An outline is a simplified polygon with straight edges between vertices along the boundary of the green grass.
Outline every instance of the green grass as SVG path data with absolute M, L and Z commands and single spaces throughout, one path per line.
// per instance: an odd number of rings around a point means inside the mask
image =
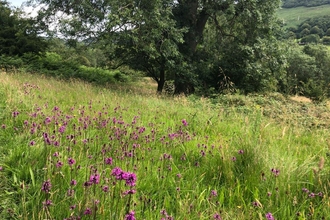
M 136 219 L 159 219 L 171 216 L 177 219 L 215 219 L 214 214 L 220 214 L 223 219 L 265 219 L 265 215 L 270 212 L 277 219 L 319 219 L 329 216 L 329 146 L 330 134 L 328 129 L 330 124 L 329 107 L 326 103 L 317 106 L 311 103 L 300 103 L 276 94 L 250 96 L 228 95 L 211 100 L 197 97 L 176 97 L 156 96 L 154 87 L 142 81 L 135 85 L 108 87 L 98 87 L 78 81 L 62 81 L 24 73 L 0 74 L 0 153 L 0 219 L 61 219 L 80 216 L 84 219 L 124 219 L 129 212 L 134 210 Z M 137 175 L 136 186 L 131 186 L 113 176 L 112 172 L 115 167 Z M 41 190 L 43 183 L 48 180 L 52 183 L 49 193 Z M 93 182 L 90 178 L 100 174 L 100 179 Z M 113 158 L 113 164 L 104 163 L 107 158 Z M 137 190 L 132 194 L 125 195 L 126 190 Z M 71 166 L 67 161 L 71 158 L 76 162 Z M 47 200 L 51 200 L 51 205 L 42 205 Z M 70 184 L 73 178 L 78 184 Z M 303 192 L 303 188 L 309 189 L 309 193 Z M 20 112 L 16 117 L 13 112 Z M 86 214 L 89 207 L 91 214 Z
M 305 20 L 306 20 L 310 18 L 318 17 L 322 16 L 329 15 L 330 11 L 330 5 L 321 5 L 323 6 L 313 7 L 306 7 L 286 8 L 282 8 L 278 10 L 278 17 L 282 20 L 285 25 L 285 27 L 295 27 L 300 24 Z

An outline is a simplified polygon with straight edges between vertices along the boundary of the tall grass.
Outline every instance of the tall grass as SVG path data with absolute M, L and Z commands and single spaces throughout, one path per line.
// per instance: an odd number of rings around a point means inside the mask
M 97 87 L 78 81 L 62 81 L 21 73 L 12 75 L 1 73 L 0 102 L 0 149 L 0 189 L 0 218 L 6 219 L 185 219 L 272 219 L 321 219 L 329 216 L 329 174 L 328 145 L 329 135 L 326 117 L 317 127 L 317 113 L 326 112 L 327 106 L 316 107 L 311 104 L 298 104 L 278 96 L 266 97 L 221 96 L 217 101 L 192 97 L 181 97 L 171 98 L 152 95 L 148 87 L 113 88 Z M 310 111 L 312 118 L 303 112 Z

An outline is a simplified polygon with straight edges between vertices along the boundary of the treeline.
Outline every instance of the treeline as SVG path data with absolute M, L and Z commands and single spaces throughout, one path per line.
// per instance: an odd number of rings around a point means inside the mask
M 78 78 L 85 81 L 104 85 L 105 84 L 119 82 L 126 82 L 132 80 L 132 72 L 126 69 L 116 70 L 106 70 L 109 65 L 109 61 L 103 51 L 97 48 L 88 47 L 85 43 L 75 43 L 75 45 L 70 45 L 70 41 L 64 40 L 57 38 L 46 38 L 39 34 L 45 31 L 36 20 L 25 16 L 21 10 L 10 7 L 9 3 L 5 1 L 0 1 L 0 68 L 4 71 L 13 71 L 20 68 L 30 72 L 36 72 L 64 79 L 73 78 Z
M 298 40 L 302 43 L 322 43 L 326 45 L 330 45 L 330 16 L 324 16 L 320 17 L 312 18 L 306 20 L 296 27 L 292 27 L 288 28 L 287 33 L 287 38 L 300 39 Z
M 103 85 L 108 83 L 132 81 L 136 77 L 140 77 L 142 73 L 153 78 L 158 84 L 157 92 L 161 93 L 168 84 L 170 89 L 166 91 L 171 94 L 194 94 L 212 97 L 233 92 L 245 94 L 256 93 L 278 92 L 288 95 L 303 95 L 311 98 L 316 101 L 321 101 L 330 96 L 330 53 L 327 47 L 322 45 L 311 44 L 300 46 L 293 40 L 282 39 L 283 33 L 275 16 L 269 14 L 270 9 L 276 10 L 276 3 L 270 0 L 266 2 L 262 1 L 263 7 L 244 1 L 230 5 L 220 5 L 223 11 L 215 10 L 212 18 L 202 13 L 196 8 L 194 17 L 209 18 L 199 25 L 190 23 L 191 18 L 180 12 L 196 5 L 184 2 L 174 6 L 170 4 L 163 10 L 156 0 L 150 9 L 148 3 L 142 11 L 137 10 L 138 14 L 125 11 L 124 17 L 105 27 L 117 28 L 120 22 L 124 21 L 135 22 L 138 27 L 114 31 L 103 29 L 98 33 L 93 32 L 93 37 L 86 37 L 83 41 L 75 38 L 80 33 L 88 34 L 91 25 L 89 16 L 77 15 L 86 20 L 86 31 L 82 31 L 82 23 L 69 29 L 69 23 L 65 23 L 64 30 L 65 37 L 60 38 L 55 35 L 50 35 L 46 38 L 39 34 L 44 27 L 40 20 L 26 19 L 17 9 L 11 9 L 5 1 L 0 1 L 1 24 L 0 37 L 0 66 L 5 70 L 21 68 L 26 71 L 40 73 L 62 78 L 79 78 L 89 82 Z M 256 10 L 265 15 L 267 19 L 257 19 L 250 13 L 257 13 Z M 29 21 L 28 31 L 19 27 Z M 98 18 L 94 18 L 96 28 L 100 25 Z M 189 24 L 197 30 L 190 33 Z M 86 13 L 80 8 L 76 8 L 79 13 Z M 89 11 L 89 15 L 104 16 L 96 14 Z M 32 48 L 25 50 L 21 53 L 20 48 Z M 94 6 L 88 10 L 96 10 Z M 122 4 L 116 1 L 111 3 Z M 100 5 L 98 11 L 104 6 Z
M 301 6 L 310 7 L 318 6 L 328 4 L 330 4 L 330 0 L 282 0 L 283 3 L 282 7 L 285 8 L 292 8 Z

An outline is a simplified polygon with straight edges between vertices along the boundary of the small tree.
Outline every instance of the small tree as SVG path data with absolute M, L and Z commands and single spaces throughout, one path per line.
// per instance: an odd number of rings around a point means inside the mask
M 310 34 L 316 34 L 320 36 L 321 38 L 323 35 L 323 30 L 318 27 L 319 26 L 315 26 L 310 30 Z
M 11 9 L 8 2 L 4 1 L 0 1 L 0 50 L 0 54 L 4 54 L 12 56 L 16 55 L 21 56 L 25 53 L 31 53 L 38 54 L 45 51 L 47 45 L 43 38 L 39 36 L 39 30 L 37 26 L 35 21 L 31 18 L 21 18 L 22 12 L 20 11 Z
M 326 45 L 330 45 L 330 36 L 324 36 L 322 39 L 322 43 Z
M 304 37 L 300 40 L 300 42 L 305 43 L 314 43 L 316 44 L 320 42 L 320 38 L 319 35 L 315 34 L 312 34 L 308 35 Z
M 330 28 L 328 28 L 325 34 L 326 36 L 330 36 Z

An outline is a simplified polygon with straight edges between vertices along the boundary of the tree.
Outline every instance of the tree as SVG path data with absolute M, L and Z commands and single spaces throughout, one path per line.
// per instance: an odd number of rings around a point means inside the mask
M 46 49 L 47 44 L 39 35 L 38 29 L 33 19 L 29 18 L 22 18 L 22 12 L 18 10 L 14 10 L 10 7 L 8 2 L 4 1 L 0 1 L 0 18 L 1 16 L 0 25 L 1 26 L 0 33 L 0 55 L 8 55 L 12 56 L 17 55 L 21 56 L 26 53 L 38 54 Z
M 306 28 L 304 29 L 300 32 L 300 37 L 304 37 L 310 34 L 310 31 Z
M 135 69 L 142 70 L 146 72 L 158 82 L 158 91 L 161 92 L 166 79 L 174 79 L 175 85 L 175 93 L 191 93 L 199 83 L 200 62 L 211 65 L 210 70 L 214 67 L 211 61 L 222 57 L 213 53 L 221 54 L 225 51 L 220 48 L 232 43 L 242 46 L 246 45 L 253 48 L 259 39 L 268 39 L 276 28 L 275 13 L 280 1 L 276 0 L 179 0 L 130 0 L 118 1 L 114 0 L 100 1 L 82 1 L 78 5 L 74 1 L 64 0 L 36 0 L 37 3 L 46 5 L 39 12 L 39 21 L 44 23 L 58 21 L 58 29 L 69 39 L 84 39 L 89 38 L 97 41 L 101 39 L 107 41 L 109 49 L 115 47 L 114 54 L 120 58 L 121 64 L 125 64 Z M 222 47 L 214 45 L 210 47 L 204 44 L 206 26 L 214 37 L 212 41 Z M 63 19 L 57 19 L 60 13 Z M 234 61 L 236 57 L 231 57 Z
M 330 36 L 324 36 L 322 39 L 322 43 L 326 45 L 330 45 Z
M 315 34 L 311 34 L 306 36 L 302 38 L 301 38 L 300 42 L 305 43 L 318 43 L 320 42 L 320 38 L 319 35 Z
M 328 28 L 325 35 L 328 36 L 330 36 L 330 28 Z
M 316 34 L 320 36 L 321 38 L 323 35 L 323 30 L 318 27 L 319 26 L 315 26 L 310 30 L 310 34 Z

